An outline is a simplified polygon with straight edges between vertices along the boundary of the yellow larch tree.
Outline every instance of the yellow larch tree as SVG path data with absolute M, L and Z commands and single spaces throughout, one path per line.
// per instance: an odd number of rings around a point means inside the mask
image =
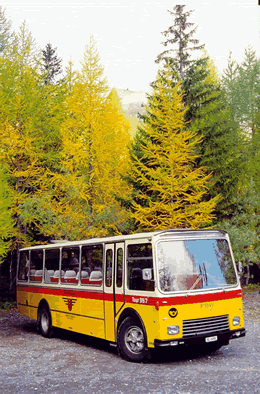
M 95 40 L 91 36 L 90 43 L 86 49 L 81 63 L 82 67 L 70 87 L 66 102 L 66 118 L 61 127 L 62 147 L 60 167 L 60 171 L 52 175 L 50 183 L 51 191 L 48 202 L 45 202 L 45 207 L 51 206 L 56 219 L 49 231 L 54 232 L 62 238 L 75 239 L 80 239 L 88 237 L 105 235 L 121 231 L 124 227 L 127 217 L 117 201 L 115 195 L 125 193 L 127 186 L 121 179 L 120 172 L 126 172 L 129 162 L 127 144 L 130 138 L 128 122 L 124 118 L 123 110 L 120 106 L 120 101 L 115 90 L 110 91 L 104 73 L 96 46 Z M 72 75 L 72 70 L 69 66 L 69 74 Z
M 153 92 L 150 97 L 146 115 L 143 125 L 139 130 L 130 150 L 132 165 L 128 180 L 133 188 L 132 215 L 140 229 L 151 230 L 173 228 L 199 228 L 209 225 L 214 217 L 213 212 L 218 199 L 217 197 L 207 201 L 202 201 L 207 189 L 207 183 L 210 176 L 206 176 L 203 168 L 194 168 L 195 154 L 195 146 L 200 143 L 200 139 L 185 126 L 184 116 L 185 112 L 180 91 L 180 82 L 173 88 L 170 71 L 166 68 L 161 71 L 155 84 Z
M 56 97 L 58 92 L 53 92 L 47 87 L 43 86 L 39 72 L 36 58 L 37 54 L 33 38 L 26 24 L 22 23 L 19 32 L 15 34 L 11 44 L 6 48 L 1 57 L 0 66 L 1 70 L 0 77 L 0 165 L 5 168 L 11 201 L 10 211 L 15 222 L 16 234 L 14 241 L 18 247 L 31 241 L 34 236 L 34 229 L 30 228 L 32 222 L 27 206 L 39 191 L 42 186 L 46 169 L 55 165 L 60 144 L 57 129 L 59 122 L 56 115 L 57 107 Z

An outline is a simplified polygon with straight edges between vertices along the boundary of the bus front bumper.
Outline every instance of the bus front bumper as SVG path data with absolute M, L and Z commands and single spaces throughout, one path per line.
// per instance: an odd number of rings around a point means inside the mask
M 155 348 L 169 346 L 188 346 L 213 343 L 222 343 L 223 345 L 227 345 L 230 339 L 241 338 L 239 337 L 244 337 L 246 333 L 246 328 L 235 330 L 230 331 L 230 330 L 223 332 L 219 333 L 217 332 L 213 334 L 209 337 L 208 335 L 198 335 L 186 338 L 179 338 L 168 340 L 161 340 L 155 339 L 154 344 Z

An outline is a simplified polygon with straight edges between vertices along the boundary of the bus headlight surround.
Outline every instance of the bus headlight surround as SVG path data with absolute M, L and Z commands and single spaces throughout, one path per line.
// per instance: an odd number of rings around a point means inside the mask
M 235 316 L 234 318 L 233 316 L 233 326 L 236 326 L 240 324 L 240 317 L 239 316 Z
M 175 325 L 171 326 L 168 326 L 167 329 L 167 334 L 170 335 L 175 335 L 179 333 L 180 332 L 180 328 L 179 325 Z

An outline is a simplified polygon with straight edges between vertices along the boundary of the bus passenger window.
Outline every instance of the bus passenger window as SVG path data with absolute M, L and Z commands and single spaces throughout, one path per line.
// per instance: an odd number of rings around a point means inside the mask
M 113 253 L 112 249 L 108 249 L 106 252 L 106 281 L 105 283 L 107 287 L 111 287 L 112 283 L 112 265 Z
M 60 249 L 46 249 L 45 252 L 45 283 L 57 283 L 59 282 L 60 274 L 59 266 L 60 254 Z
M 103 277 L 103 245 L 87 245 L 82 247 L 82 252 L 81 275 L 81 284 L 84 285 L 101 286 Z
M 31 250 L 31 255 L 30 274 L 30 281 L 41 282 L 42 282 L 43 270 L 43 250 Z
M 62 282 L 72 284 L 77 284 L 78 282 L 79 263 L 79 247 L 64 247 L 62 250 L 62 269 L 64 272 L 64 277 L 62 281 Z
M 20 253 L 19 263 L 18 274 L 18 280 L 20 280 L 27 281 L 28 279 L 30 265 L 29 262 L 29 251 L 23 251 L 21 252 Z
M 118 288 L 122 287 L 122 279 L 123 261 L 123 249 L 121 248 L 120 247 L 117 251 L 117 257 L 116 274 L 116 285 Z
M 127 252 L 127 282 L 129 290 L 133 290 L 154 291 L 154 278 L 153 269 L 152 246 L 149 242 L 145 244 L 138 244 L 128 245 Z M 143 279 L 143 270 L 149 268 L 151 271 L 151 279 L 147 280 Z

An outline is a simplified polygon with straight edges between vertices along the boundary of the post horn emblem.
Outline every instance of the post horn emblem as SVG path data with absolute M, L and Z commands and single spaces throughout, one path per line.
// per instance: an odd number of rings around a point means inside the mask
M 175 318 L 178 314 L 178 312 L 176 308 L 171 308 L 168 313 L 171 318 Z

